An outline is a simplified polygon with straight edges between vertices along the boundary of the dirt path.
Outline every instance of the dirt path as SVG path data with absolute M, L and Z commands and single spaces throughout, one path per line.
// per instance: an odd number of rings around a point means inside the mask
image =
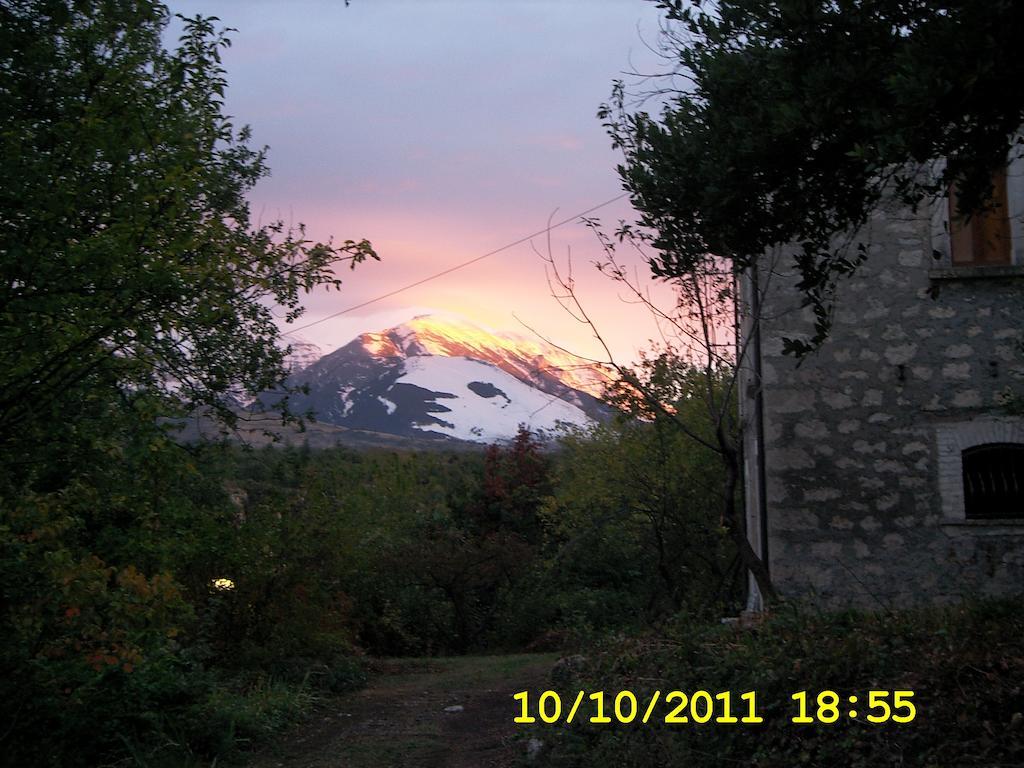
M 535 692 L 544 687 L 555 655 L 530 655 L 467 657 L 421 661 L 388 661 L 364 690 L 338 699 L 318 715 L 317 721 L 250 761 L 251 768 L 481 768 L 512 766 L 524 754 L 525 746 L 513 722 L 516 711 L 511 695 L 525 688 Z M 445 712 L 446 707 L 464 707 L 461 711 Z

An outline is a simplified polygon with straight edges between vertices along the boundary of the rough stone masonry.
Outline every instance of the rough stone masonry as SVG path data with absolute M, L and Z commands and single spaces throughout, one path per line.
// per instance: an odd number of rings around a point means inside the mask
M 868 245 L 868 261 L 839 288 L 833 331 L 821 349 L 801 364 L 782 354 L 782 337 L 807 338 L 811 327 L 809 312 L 802 309 L 786 255 L 761 269 L 762 289 L 767 284 L 762 316 L 763 447 L 770 570 L 781 594 L 809 598 L 828 606 L 892 607 L 925 602 L 948 602 L 967 596 L 1019 593 L 1024 587 L 1024 519 L 966 520 L 961 459 L 963 449 L 988 443 L 1024 443 L 1024 420 L 1011 416 L 1002 403 L 1007 388 L 1023 389 L 1024 244 L 1018 215 L 1013 225 L 1015 267 L 953 268 L 950 262 L 946 217 L 941 203 L 921 216 L 895 207 L 877 211 L 857 238 Z

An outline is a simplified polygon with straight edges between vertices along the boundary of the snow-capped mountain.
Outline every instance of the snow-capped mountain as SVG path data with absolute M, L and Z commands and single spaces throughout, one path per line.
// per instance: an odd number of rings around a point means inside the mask
M 351 428 L 402 435 L 490 442 L 513 437 L 521 423 L 543 433 L 553 433 L 563 424 L 584 426 L 608 413 L 596 396 L 610 375 L 552 346 L 519 335 L 489 331 L 460 317 L 425 315 L 384 331 L 362 334 L 344 346 L 304 366 L 293 369 L 292 383 L 308 386 L 308 394 L 291 396 L 290 406 L 294 412 L 312 411 L 318 421 Z
M 290 350 L 284 360 L 284 365 L 287 370 L 294 374 L 314 363 L 323 356 L 323 351 L 319 346 L 296 334 L 291 333 L 283 335 L 282 340 Z

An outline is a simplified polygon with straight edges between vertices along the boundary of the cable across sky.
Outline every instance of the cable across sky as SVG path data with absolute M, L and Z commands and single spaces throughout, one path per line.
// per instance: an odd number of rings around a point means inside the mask
M 295 328 L 289 329 L 289 333 L 299 332 L 329 320 L 373 304 L 452 273 L 550 232 L 569 223 L 580 219 L 595 211 L 612 204 L 628 196 L 628 193 L 621 193 L 615 197 L 545 227 L 537 231 L 485 253 L 373 298 L 351 306 Z

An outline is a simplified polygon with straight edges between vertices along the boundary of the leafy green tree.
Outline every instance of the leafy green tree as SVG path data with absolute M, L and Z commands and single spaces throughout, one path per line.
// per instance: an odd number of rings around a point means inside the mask
M 552 459 L 550 490 L 537 514 L 542 534 L 540 551 L 509 591 L 500 619 L 503 636 L 524 643 L 558 641 L 560 634 L 642 627 L 678 614 L 703 617 L 736 608 L 747 566 L 729 532 L 737 510 L 727 511 L 722 499 L 728 472 L 715 436 L 718 420 L 705 401 L 705 370 L 666 353 L 646 360 L 628 381 L 624 379 L 612 399 L 621 410 L 615 419 L 565 435 Z M 718 397 L 729 401 L 730 376 L 723 370 L 714 384 Z
M 624 414 L 610 422 L 565 438 L 557 466 L 555 490 L 543 509 L 548 567 L 543 579 L 565 618 L 575 616 L 595 628 L 613 622 L 661 619 L 679 611 L 701 615 L 733 608 L 739 561 L 721 520 L 719 494 L 724 478 L 723 465 L 714 451 L 676 428 L 668 414 L 648 412 L 644 421 Z M 699 401 L 677 400 L 678 416 L 693 423 L 708 420 L 707 411 Z
M 741 501 L 742 487 L 741 424 L 737 407 L 739 375 L 745 352 L 745 343 L 737 343 L 736 271 L 725 260 L 710 253 L 694 259 L 688 271 L 662 277 L 671 290 L 671 305 L 659 304 L 638 281 L 617 252 L 620 245 L 627 245 L 654 261 L 647 247 L 652 239 L 643 229 L 623 223 L 615 239 L 601 231 L 598 221 L 587 221 L 598 238 L 605 254 L 596 267 L 650 313 L 662 333 L 662 343 L 652 344 L 654 355 L 645 356 L 636 367 L 616 363 L 606 344 L 607 363 L 619 375 L 606 396 L 615 404 L 644 419 L 658 418 L 717 457 L 723 470 L 716 502 L 721 524 L 729 535 L 745 569 L 755 579 L 761 596 L 770 602 L 778 599 L 767 566 L 747 538 Z M 556 298 L 577 320 L 588 324 L 598 341 L 604 343 L 600 328 L 588 313 L 572 279 L 559 268 L 549 251 L 546 260 L 552 286 L 557 288 Z
M 165 6 L 152 0 L 105 0 L 101 2 L 25 0 L 0 3 L 0 146 L 5 170 L 0 190 L 0 449 L 53 438 L 56 424 L 105 419 L 108 406 L 137 408 L 149 419 L 155 409 L 210 407 L 230 418 L 226 397 L 237 389 L 255 393 L 278 385 L 283 377 L 281 344 L 271 305 L 284 306 L 288 322 L 300 313 L 302 291 L 341 283 L 332 270 L 341 259 L 353 264 L 375 255 L 367 242 L 313 243 L 278 223 L 253 225 L 245 193 L 267 172 L 264 150 L 250 148 L 248 127 L 237 129 L 224 111 L 225 78 L 220 52 L 230 41 L 213 27 L 215 19 L 187 18 L 177 49 L 166 51 L 160 41 L 170 17 Z
M 665 50 L 686 87 L 667 90 L 660 115 L 625 109 L 622 83 L 600 114 L 625 159 L 619 171 L 656 249 L 649 262 L 656 277 L 686 275 L 711 252 L 743 269 L 773 245 L 798 244 L 799 287 L 816 316 L 816 332 L 809 344 L 791 340 L 789 351 L 806 353 L 829 333 L 831 298 L 838 281 L 864 259 L 864 252 L 836 246 L 835 235 L 858 228 L 883 196 L 895 195 L 913 206 L 959 183 L 961 210 L 977 210 L 991 191 L 991 168 L 1004 164 L 1024 118 L 1024 62 L 1018 53 L 1024 34 L 1024 6 L 1014 0 L 719 0 L 658 0 L 666 18 Z
M 251 220 L 245 195 L 267 171 L 264 150 L 250 148 L 248 128 L 236 129 L 224 111 L 225 78 L 219 55 L 228 41 L 209 18 L 184 19 L 182 36 L 173 51 L 162 46 L 170 12 L 154 0 L 0 0 L 0 371 L 0 670 L 0 751 L 9 765 L 111 765 L 133 752 L 136 764 L 158 765 L 171 744 L 186 753 L 215 721 L 230 735 L 233 714 L 209 717 L 210 655 L 200 626 L 207 612 L 208 576 L 279 531 L 289 558 L 283 575 L 280 561 L 266 556 L 252 567 L 264 583 L 283 583 L 291 595 L 308 586 L 299 570 L 317 550 L 295 532 L 304 520 L 316 531 L 324 518 L 299 506 L 281 526 L 268 523 L 235 539 L 229 535 L 236 515 L 222 478 L 166 439 L 160 419 L 205 407 L 232 419 L 231 396 L 275 387 L 283 379 L 281 337 L 271 307 L 282 306 L 289 321 L 300 315 L 303 291 L 340 285 L 334 268 L 375 256 L 368 242 L 314 243 L 277 223 L 256 225 Z M 325 632 L 336 632 L 340 611 L 325 612 Z M 309 602 L 327 605 L 336 594 L 325 589 Z M 269 619 L 283 606 L 252 603 Z

